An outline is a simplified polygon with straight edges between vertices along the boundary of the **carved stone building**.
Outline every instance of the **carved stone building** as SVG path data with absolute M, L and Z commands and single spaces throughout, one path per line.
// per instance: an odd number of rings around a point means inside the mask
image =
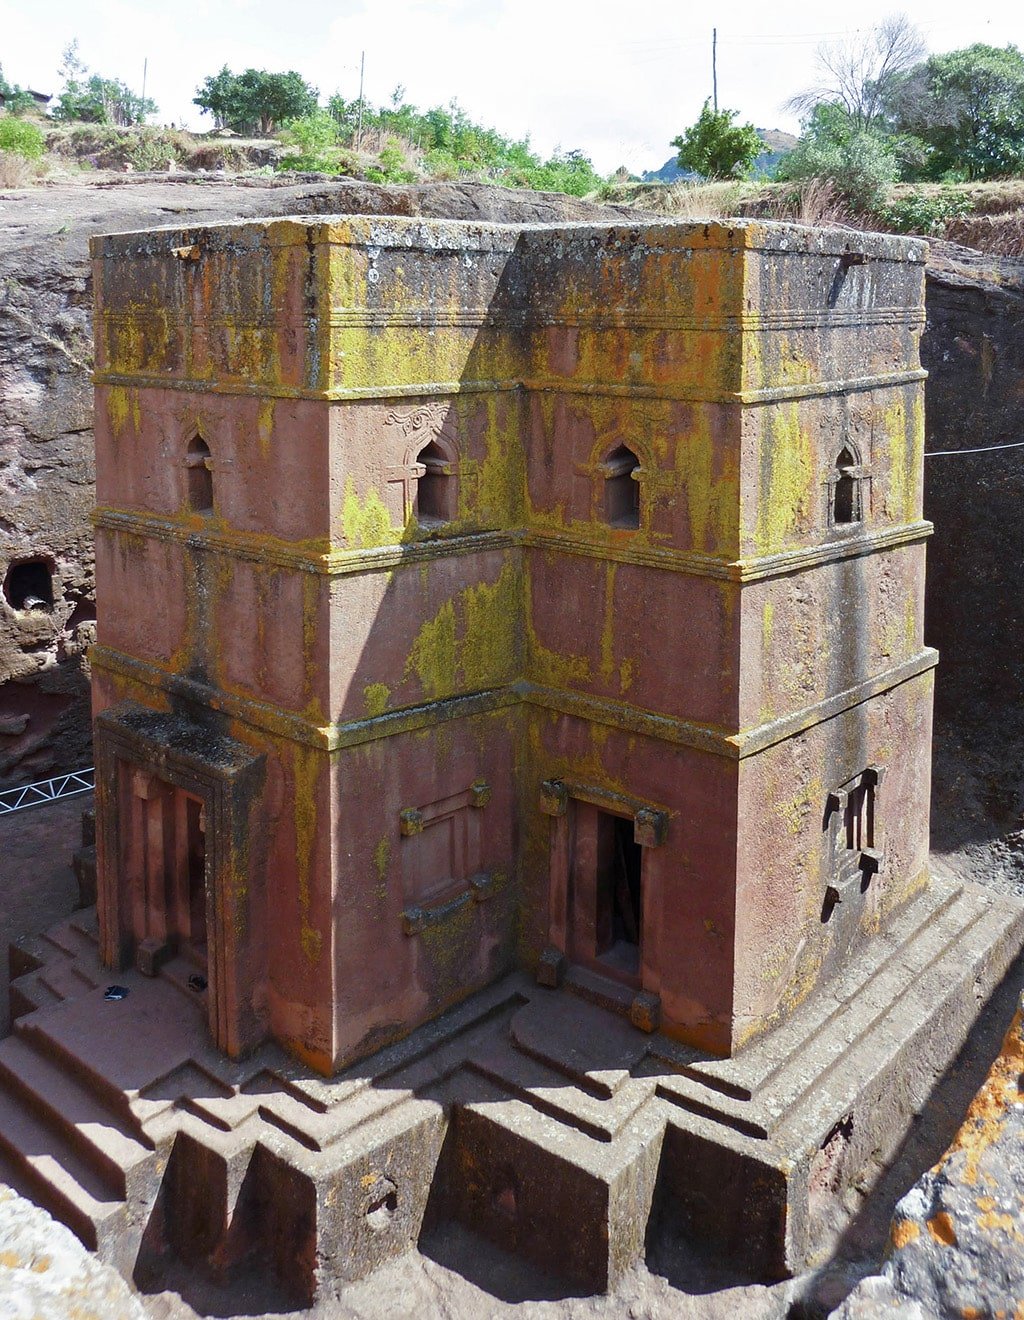
M 350 220 L 296 221 L 106 238 L 96 243 L 99 644 L 95 653 L 103 957 L 148 968 L 183 949 L 207 968 L 211 1030 L 222 1049 L 240 1054 L 268 1035 L 327 1073 L 409 1030 L 518 964 L 619 989 L 635 1021 L 726 1055 L 780 1019 L 926 883 L 932 651 L 921 640 L 925 535 L 921 514 L 923 245 L 754 224 L 560 229 Z
M 220 1276 L 266 1264 L 303 1301 L 403 1254 L 450 1217 L 585 1290 L 607 1289 L 666 1231 L 704 1241 L 767 1277 L 802 1268 L 823 1246 L 831 1208 L 877 1179 L 1024 941 L 1024 904 L 927 875 L 932 651 L 923 642 L 921 242 L 763 223 L 532 227 L 342 217 L 167 230 L 95 239 L 98 643 L 92 650 L 97 752 L 98 931 L 83 915 L 14 956 L 15 1035 L 0 1044 L 0 1147 L 40 1197 L 132 1278 L 152 1278 L 169 1252 Z

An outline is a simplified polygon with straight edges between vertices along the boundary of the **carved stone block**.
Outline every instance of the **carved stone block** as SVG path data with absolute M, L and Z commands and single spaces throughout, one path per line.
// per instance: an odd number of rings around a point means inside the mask
M 562 816 L 566 813 L 569 797 L 568 789 L 562 781 L 557 779 L 543 781 L 541 785 L 540 804 L 540 810 L 544 813 L 554 817 Z
M 561 983 L 565 971 L 566 961 L 564 954 L 553 946 L 549 945 L 542 952 L 538 960 L 536 972 L 536 979 L 538 984 L 551 988 L 557 988 Z
M 662 845 L 667 837 L 668 827 L 668 817 L 666 812 L 648 808 L 642 808 L 634 815 L 634 839 L 637 844 L 644 847 L 653 847 Z

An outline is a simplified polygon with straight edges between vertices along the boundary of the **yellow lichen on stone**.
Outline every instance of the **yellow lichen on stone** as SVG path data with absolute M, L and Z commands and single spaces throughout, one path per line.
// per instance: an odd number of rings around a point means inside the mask
M 386 898 L 386 884 L 391 852 L 391 840 L 385 835 L 378 840 L 374 850 L 374 865 L 377 876 L 377 883 L 374 893 L 378 899 Z
M 925 1222 L 930 1234 L 935 1241 L 945 1246 L 953 1246 L 957 1245 L 958 1240 L 953 1221 L 951 1215 L 946 1211 L 940 1211 Z
M 758 554 L 777 553 L 789 547 L 802 523 L 808 519 L 815 472 L 813 436 L 802 426 L 799 404 L 783 403 L 774 406 L 767 414 L 761 443 L 763 448 L 762 470 L 767 476 L 759 483 L 755 546 Z
M 890 1238 L 893 1248 L 902 1249 L 915 1242 L 920 1238 L 921 1230 L 919 1224 L 909 1219 L 897 1219 L 892 1223 L 890 1231 Z
M 360 549 L 393 544 L 397 539 L 386 507 L 377 489 L 372 486 L 361 500 L 357 493 L 353 479 L 349 477 L 346 481 L 342 510 L 342 530 L 348 548 Z
M 970 1105 L 965 1120 L 944 1160 L 960 1150 L 965 1156 L 963 1179 L 968 1186 L 978 1183 L 980 1159 L 1002 1133 L 1010 1107 L 1019 1102 L 1019 1079 L 1024 1068 L 1024 1040 L 1022 1036 L 1022 1014 L 1019 1008 L 1007 1033 L 1002 1050 L 983 1086 Z
M 323 935 L 311 925 L 312 895 L 312 884 L 318 828 L 317 792 L 321 770 L 327 764 L 317 751 L 296 742 L 292 752 L 294 784 L 294 813 L 297 889 L 299 908 L 300 942 L 304 955 L 310 964 L 314 965 L 319 961 Z
M 364 707 L 369 717 L 376 717 L 384 713 L 387 708 L 391 693 L 390 687 L 382 683 L 371 683 L 363 688 Z

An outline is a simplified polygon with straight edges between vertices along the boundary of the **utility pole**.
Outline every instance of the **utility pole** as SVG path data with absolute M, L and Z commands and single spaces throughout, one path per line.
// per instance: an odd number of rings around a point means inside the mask
M 717 28 L 713 28 L 712 52 L 713 92 L 713 103 L 714 111 L 717 115 L 718 109 L 717 76 Z
M 144 60 L 144 64 L 141 99 L 143 103 L 145 102 L 148 65 L 148 56 Z M 145 117 L 144 112 L 141 117 L 144 123 Z
M 361 52 L 360 73 L 359 102 L 358 120 L 356 140 L 356 149 L 358 152 L 361 148 L 361 140 L 363 120 L 363 96 L 364 80 L 365 58 L 365 51 Z

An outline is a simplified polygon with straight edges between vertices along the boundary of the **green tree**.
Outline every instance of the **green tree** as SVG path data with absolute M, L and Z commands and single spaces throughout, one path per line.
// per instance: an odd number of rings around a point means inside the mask
M 213 115 L 216 125 L 244 133 L 257 132 L 265 137 L 271 135 L 279 124 L 311 115 L 317 110 L 318 92 L 295 71 L 276 73 L 251 68 L 235 76 L 225 64 L 218 74 L 206 78 L 192 101 L 205 112 Z
M 68 121 L 79 121 L 127 126 L 143 123 L 147 115 L 157 113 L 156 103 L 151 98 L 143 98 L 132 91 L 125 83 L 90 72 L 78 55 L 78 44 L 76 39 L 64 50 L 61 67 L 65 85 L 57 100 L 53 113 L 56 119 Z
M 8 114 L 19 115 L 34 108 L 35 100 L 29 91 L 7 81 L 0 66 L 0 98 L 2 98 L 3 107 Z
M 931 57 L 902 76 L 890 90 L 885 101 L 892 129 L 921 138 L 929 151 L 925 174 L 932 178 L 959 177 L 974 180 L 1024 173 L 1024 56 L 1015 45 L 999 48 L 977 44 L 964 49 Z
M 738 112 L 729 110 L 714 111 L 707 100 L 696 123 L 689 127 L 682 136 L 673 139 L 672 143 L 678 150 L 679 168 L 691 170 L 707 178 L 741 178 L 745 176 L 756 158 L 765 148 L 755 127 L 750 123 L 739 125 L 734 123 Z
M 804 122 L 802 135 L 795 148 L 784 157 L 777 170 L 776 177 L 784 182 L 814 178 L 825 178 L 859 211 L 868 212 L 877 211 L 884 203 L 890 186 L 900 175 L 899 161 L 893 141 L 882 132 L 861 127 L 856 118 L 837 104 L 823 103 L 817 105 Z

